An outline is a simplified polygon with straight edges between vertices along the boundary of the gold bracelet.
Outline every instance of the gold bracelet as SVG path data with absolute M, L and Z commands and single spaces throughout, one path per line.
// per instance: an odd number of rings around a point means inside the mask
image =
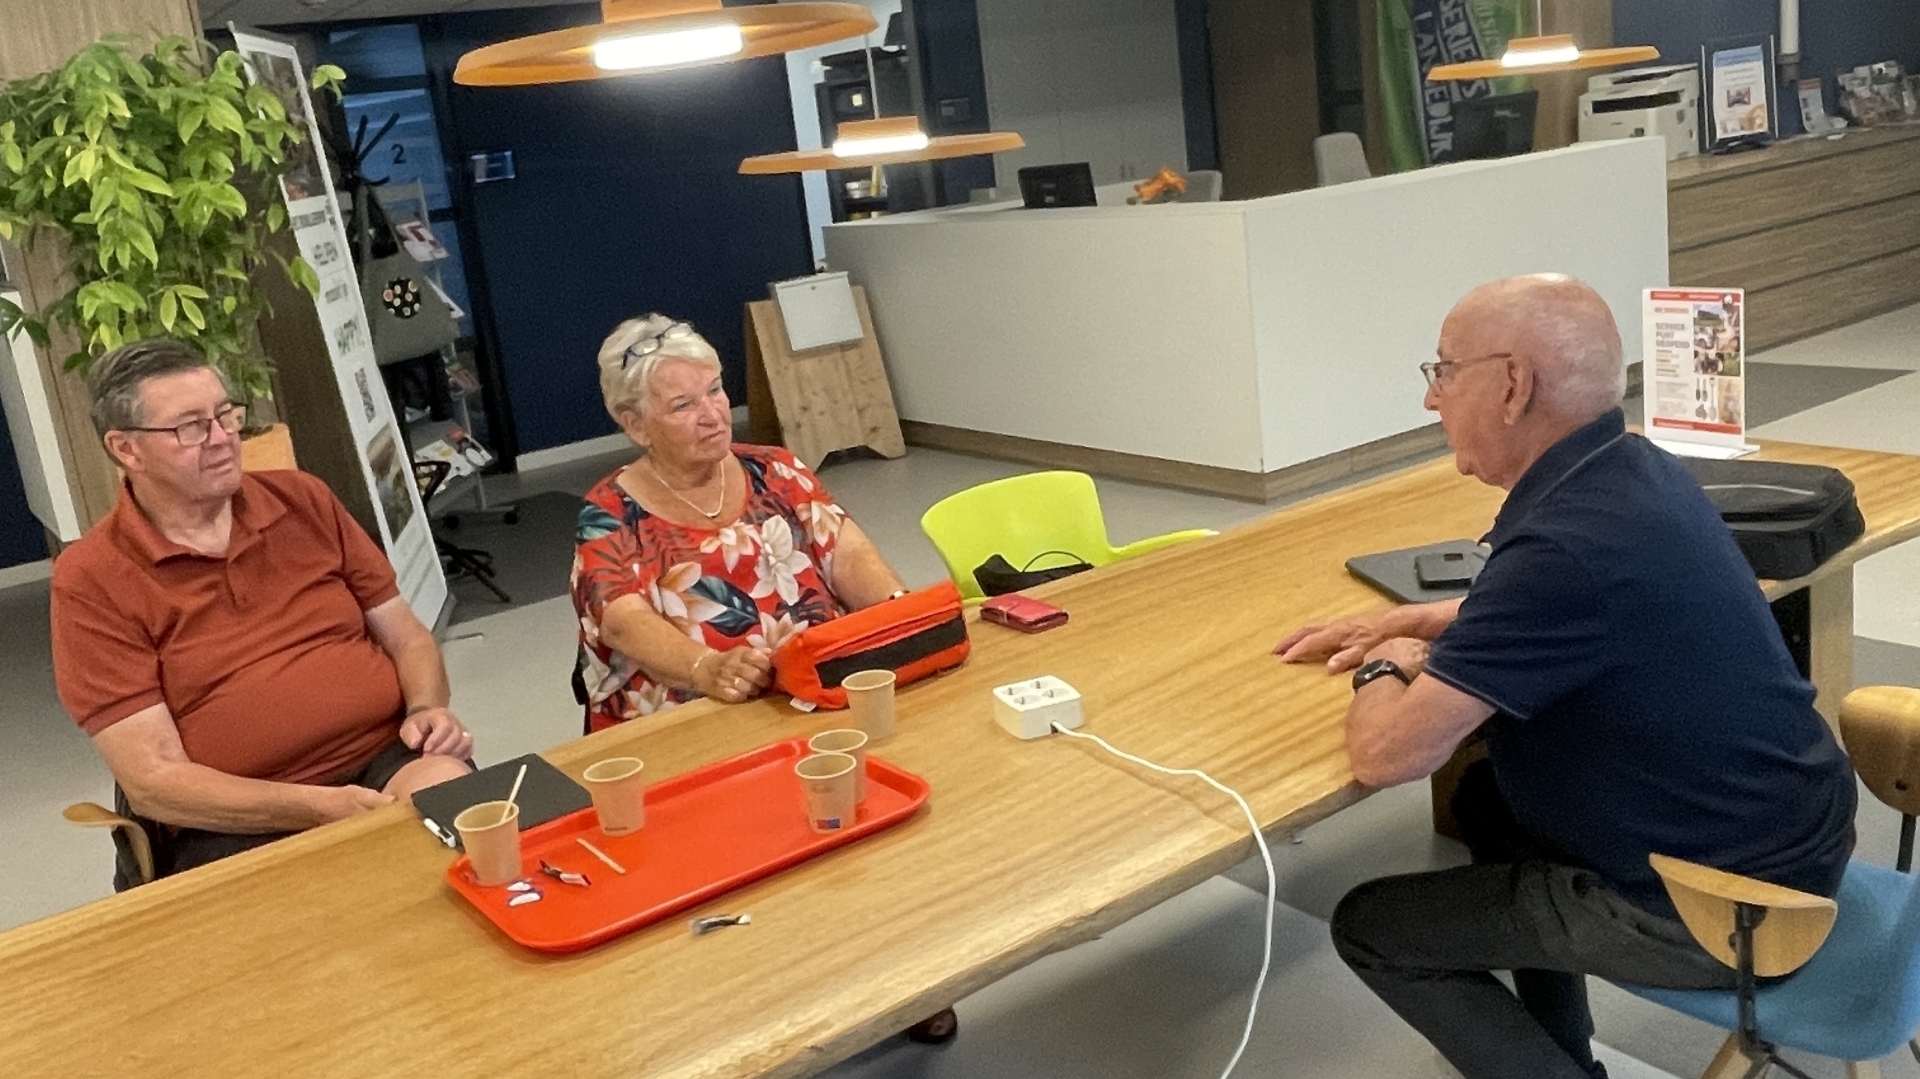
M 706 659 L 718 655 L 718 651 L 708 646 L 703 655 L 697 658 L 692 665 L 690 672 L 690 682 L 697 685 L 698 670 L 700 666 Z

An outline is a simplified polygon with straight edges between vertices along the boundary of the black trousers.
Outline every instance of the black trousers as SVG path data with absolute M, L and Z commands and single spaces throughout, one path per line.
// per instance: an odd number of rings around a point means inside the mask
M 1702 951 L 1681 923 L 1635 908 L 1591 871 L 1550 862 L 1515 823 L 1493 780 L 1490 763 L 1482 761 L 1465 771 L 1453 808 L 1476 864 L 1451 870 L 1383 878 L 1359 885 L 1343 898 L 1330 921 L 1333 943 L 1344 960 L 1393 1010 L 1428 1039 L 1468 1079 L 1585 1079 L 1606 1074 L 1593 1060 L 1585 974 L 1638 984 L 1676 988 L 1732 988 L 1735 973 Z M 1511 971 L 1515 989 L 1510 991 L 1490 972 Z
M 235 834 L 166 825 L 135 813 L 117 783 L 115 787 L 115 812 L 139 825 L 147 835 L 156 879 L 174 875 L 284 838 L 292 832 Z M 418 750 L 410 749 L 396 738 L 358 771 L 331 781 L 330 786 L 356 785 L 382 791 L 403 766 L 422 757 Z M 142 883 L 139 866 L 129 843 L 118 828 L 113 833 L 116 850 L 113 890 L 123 892 Z

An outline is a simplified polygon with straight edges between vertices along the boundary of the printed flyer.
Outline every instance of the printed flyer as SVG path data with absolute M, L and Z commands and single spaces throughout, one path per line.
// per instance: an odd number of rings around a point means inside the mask
M 1644 375 L 1645 429 L 1648 436 L 1673 452 L 1698 456 L 1734 457 L 1755 450 L 1746 440 L 1744 329 L 1744 292 L 1739 289 L 1648 289 L 1644 294 Z

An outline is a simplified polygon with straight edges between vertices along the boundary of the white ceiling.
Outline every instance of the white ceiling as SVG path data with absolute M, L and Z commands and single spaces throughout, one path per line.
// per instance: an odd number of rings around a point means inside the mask
M 567 3 L 578 3 L 582 0 L 199 0 L 203 26 L 223 27 L 230 21 L 242 26 L 265 27 L 280 25 L 435 14 L 448 12 L 550 6 Z

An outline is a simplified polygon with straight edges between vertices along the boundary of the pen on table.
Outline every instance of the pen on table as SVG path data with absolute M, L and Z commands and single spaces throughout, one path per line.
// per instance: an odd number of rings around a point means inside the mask
M 457 837 L 443 828 L 430 818 L 423 818 L 422 822 L 429 832 L 437 839 L 450 849 L 457 848 Z

